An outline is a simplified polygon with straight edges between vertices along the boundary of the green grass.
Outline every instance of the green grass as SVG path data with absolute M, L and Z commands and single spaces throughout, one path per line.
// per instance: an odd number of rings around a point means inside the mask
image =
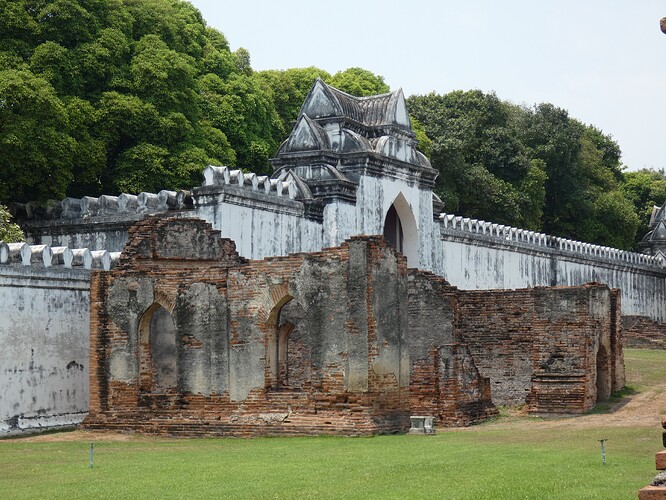
M 625 349 L 625 370 L 627 381 L 627 386 L 640 392 L 649 387 L 666 382 L 666 351 L 660 350 L 634 349 Z
M 563 425 L 557 428 L 540 425 L 539 420 L 511 418 L 511 426 L 489 424 L 464 430 L 440 431 L 436 436 L 380 436 L 372 438 L 341 438 L 177 439 L 131 438 L 127 441 L 95 440 L 95 462 L 93 470 L 88 467 L 89 445 L 88 441 L 42 442 L 23 440 L 0 442 L 0 495 L 4 498 L 235 498 L 498 498 L 636 498 L 636 492 L 654 477 L 654 454 L 662 448 L 660 428 L 604 427 L 577 430 Z M 658 376 L 666 362 L 666 352 L 627 351 L 627 368 L 636 367 L 636 391 L 666 379 Z M 606 438 L 607 465 L 601 464 L 600 438 Z
M 96 443 L 94 469 L 88 469 L 88 444 L 83 442 L 37 443 L 2 443 L 0 490 L 6 498 L 95 498 L 186 497 L 330 498 L 342 497 L 381 498 L 634 498 L 638 489 L 648 483 L 654 474 L 654 452 L 659 449 L 659 431 L 647 429 L 618 428 L 577 431 L 502 431 L 442 432 L 435 436 L 383 436 L 372 438 L 307 438 L 168 440 Z M 606 438 L 607 465 L 601 463 L 599 438 Z

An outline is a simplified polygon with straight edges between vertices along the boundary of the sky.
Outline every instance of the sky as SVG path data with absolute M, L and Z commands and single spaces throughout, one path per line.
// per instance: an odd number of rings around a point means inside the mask
M 528 106 L 547 101 L 568 111 L 570 116 L 597 127 L 617 141 L 623 152 L 623 163 L 631 170 L 642 168 L 666 168 L 666 38 L 659 28 L 659 20 L 666 15 L 666 0 L 438 0 L 426 1 L 366 0 L 325 2 L 310 0 L 244 0 L 240 1 L 190 0 L 202 13 L 207 23 L 225 34 L 233 51 L 242 46 L 250 52 L 252 69 L 259 70 L 315 66 L 332 73 L 351 67 L 360 67 L 382 76 L 391 89 L 402 88 L 406 95 L 476 89 L 496 93 L 499 98 Z

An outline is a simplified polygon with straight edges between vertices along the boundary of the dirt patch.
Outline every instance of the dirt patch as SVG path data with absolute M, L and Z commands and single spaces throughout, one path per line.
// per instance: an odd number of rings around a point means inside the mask
M 661 427 L 661 416 L 666 414 L 666 384 L 660 384 L 639 393 L 624 397 L 619 401 L 613 404 L 603 413 L 595 413 L 579 416 L 553 417 L 536 418 L 527 416 L 523 410 L 510 410 L 508 416 L 502 417 L 492 422 L 483 425 L 483 428 L 535 428 L 554 429 L 558 428 L 579 429 L 606 427 L 646 427 L 658 429 Z M 466 431 L 475 431 L 474 427 L 459 429 Z
M 103 441 L 107 442 L 112 441 L 118 442 L 137 441 L 153 441 L 161 438 L 132 433 L 125 433 L 106 431 L 95 431 L 76 430 L 72 431 L 50 432 L 49 433 L 20 436 L 0 440 L 0 446 L 2 442 L 14 442 L 18 441 L 25 442 L 64 442 L 73 441 L 92 442 Z

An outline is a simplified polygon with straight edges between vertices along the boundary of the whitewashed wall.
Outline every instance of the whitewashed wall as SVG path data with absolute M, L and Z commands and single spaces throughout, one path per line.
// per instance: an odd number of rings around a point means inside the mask
M 402 222 L 404 237 L 404 251 L 410 267 L 429 269 L 433 266 L 433 235 L 436 229 L 433 216 L 432 190 L 420 188 L 417 183 L 394 178 L 363 175 L 358 178 L 357 200 L 353 219 L 348 218 L 343 226 L 338 220 L 338 229 L 337 244 L 352 236 L 363 234 L 372 235 L 383 234 L 386 215 L 393 204 Z
M 661 322 L 666 321 L 666 269 L 660 259 L 650 256 L 553 237 L 538 233 L 452 216 L 444 215 L 441 219 L 439 247 L 432 250 L 444 258 L 432 271 L 444 277 L 452 284 L 462 289 L 510 289 L 541 286 L 581 285 L 588 282 L 599 282 L 622 290 L 622 314 L 647 316 Z
M 49 268 L 18 265 L 0 265 L 0 397 L 0 435 L 79 423 L 88 411 L 89 397 L 89 271 L 79 269 Z
M 303 217 L 303 204 L 285 197 L 281 199 L 267 200 L 265 195 L 259 194 L 253 195 L 245 190 L 226 186 L 223 191 L 214 192 L 199 192 L 196 197 L 196 215 L 209 223 L 216 229 L 221 231 L 222 237 L 231 239 L 235 242 L 238 253 L 247 259 L 262 259 L 266 257 L 286 255 L 290 253 L 319 251 L 323 246 L 323 229 L 321 223 Z

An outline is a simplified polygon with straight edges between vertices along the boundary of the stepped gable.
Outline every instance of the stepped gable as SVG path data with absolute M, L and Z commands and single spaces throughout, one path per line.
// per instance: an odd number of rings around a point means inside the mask
M 215 261 L 224 265 L 240 264 L 243 260 L 236 251 L 235 243 L 229 239 L 220 237 L 220 231 L 213 229 L 211 225 L 200 219 L 176 217 L 164 218 L 158 215 L 145 218 L 132 226 L 129 232 L 129 241 L 125 246 L 120 257 L 119 269 L 129 268 L 134 260 L 148 259 L 152 260 L 209 261 Z
M 281 145 L 275 158 L 271 161 L 278 177 L 284 170 L 293 171 L 310 185 L 314 196 L 318 197 L 318 187 L 311 184 L 326 179 L 338 178 L 342 181 L 358 182 L 358 177 L 364 173 L 379 177 L 408 178 L 425 187 L 432 187 L 437 174 L 426 157 L 416 149 L 418 142 L 412 129 L 404 95 L 401 90 L 375 96 L 355 97 L 331 86 L 317 78 L 301 108 L 300 114 L 290 135 Z M 330 175 L 332 169 L 338 170 L 337 174 Z M 345 189 L 343 197 L 350 197 Z M 325 195 L 330 196 L 330 188 Z

